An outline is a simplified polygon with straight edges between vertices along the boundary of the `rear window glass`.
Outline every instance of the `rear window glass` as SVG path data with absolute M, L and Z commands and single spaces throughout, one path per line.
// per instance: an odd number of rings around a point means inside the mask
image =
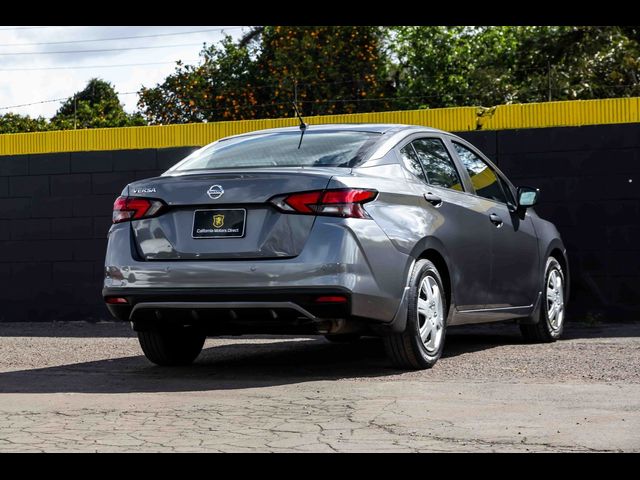
M 216 142 L 193 153 L 168 171 L 185 171 L 207 169 L 251 168 L 262 167 L 354 167 L 362 161 L 371 147 L 380 137 L 379 133 L 349 131 L 323 132 L 306 131 L 299 149 L 300 132 L 288 132 L 268 133 L 244 136 Z

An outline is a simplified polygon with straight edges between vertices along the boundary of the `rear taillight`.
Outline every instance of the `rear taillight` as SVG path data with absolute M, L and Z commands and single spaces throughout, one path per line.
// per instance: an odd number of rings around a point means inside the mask
M 338 296 L 320 296 L 315 299 L 316 304 L 317 303 L 347 303 L 348 300 L 347 297 L 340 295 L 336 295 Z
M 126 221 L 134 220 L 152 217 L 158 215 L 166 205 L 160 200 L 136 197 L 126 197 L 120 196 L 115 200 L 113 210 L 113 223 L 118 223 Z
M 124 304 L 128 304 L 128 300 L 126 298 L 122 297 L 106 297 L 104 301 L 108 304 L 120 304 L 120 305 Z
M 275 197 L 270 201 L 283 212 L 303 214 L 333 216 L 355 218 L 370 218 L 362 205 L 375 199 L 378 193 L 376 190 L 368 189 L 333 189 L 331 190 L 324 190 L 294 193 L 287 195 Z

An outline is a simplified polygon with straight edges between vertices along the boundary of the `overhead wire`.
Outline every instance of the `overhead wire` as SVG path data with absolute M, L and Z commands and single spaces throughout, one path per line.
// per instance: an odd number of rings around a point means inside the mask
M 298 103 L 307 104 L 346 103 L 376 102 L 394 102 L 400 100 L 410 100 L 442 98 L 442 95 L 414 95 L 412 96 L 394 96 L 371 98 L 338 98 L 306 100 L 298 100 Z M 73 95 L 66 97 L 39 101 L 30 103 L 0 107 L 0 111 L 8 109 L 66 100 L 73 97 Z M 290 105 L 292 101 L 282 101 L 280 102 L 271 102 L 254 105 L 248 105 L 242 108 L 257 108 L 282 105 Z M 298 85 L 321 85 L 340 84 L 356 82 L 358 80 L 352 80 L 348 81 L 303 83 L 298 83 Z M 548 88 L 531 87 L 517 92 L 516 93 L 520 94 L 533 92 L 537 90 L 543 93 L 547 92 Z M 636 84 L 627 84 L 623 85 L 612 85 L 605 87 L 614 89 L 623 88 L 638 88 L 640 85 Z M 197 111 L 210 112 L 225 111 L 227 108 L 205 108 L 199 107 Z M 254 87 L 251 89 L 268 88 L 279 88 L 281 87 L 277 84 Z M 447 94 L 448 97 L 458 98 L 468 96 L 468 94 L 461 93 L 459 94 Z M 132 91 L 128 92 L 115 92 L 119 95 L 126 95 L 139 94 L 139 91 Z M 552 92 L 561 92 L 566 88 L 552 88 Z
M 29 46 L 50 45 L 80 43 L 86 43 L 110 41 L 140 39 L 185 35 L 214 32 L 219 32 L 224 31 L 241 29 L 246 27 L 231 27 L 227 28 L 218 28 L 202 30 L 174 32 L 169 32 L 156 34 L 131 36 L 113 37 L 90 39 L 69 40 L 65 41 L 43 42 L 21 43 L 12 43 L 0 44 L 0 47 L 10 46 L 15 47 Z
M 284 78 L 279 82 L 266 85 L 250 86 L 251 90 L 276 89 L 286 90 L 293 89 L 294 85 L 298 87 L 307 86 L 311 87 L 325 85 L 349 84 L 349 83 L 366 85 L 368 78 L 355 76 L 350 79 L 330 82 L 304 81 L 298 81 L 294 78 Z M 389 104 L 404 100 L 425 100 L 444 97 L 441 95 L 415 95 L 413 96 L 392 96 L 372 98 L 341 98 L 306 100 L 298 100 L 302 104 L 351 103 L 374 102 L 385 102 Z M 23 71 L 106 68 L 131 67 L 177 63 L 175 62 L 150 62 L 146 63 L 137 63 L 106 65 L 91 65 L 25 68 L 0 68 L 0 71 Z M 56 52 L 33 52 L 36 53 L 81 53 L 103 51 L 113 51 L 134 49 L 163 48 L 191 45 L 171 45 L 140 47 L 133 47 L 122 49 L 109 49 Z M 552 92 L 561 92 L 567 88 L 554 87 L 550 89 L 546 86 L 533 86 L 514 92 L 516 96 L 535 91 L 543 93 Z M 0 111 L 15 108 L 59 101 L 67 98 L 40 101 L 26 104 L 0 107 Z M 241 108 L 255 108 L 270 107 L 289 104 L 292 102 L 272 102 L 255 105 L 246 105 Z M 626 85 L 611 85 L 603 88 L 618 89 L 638 88 L 638 84 L 630 84 Z M 225 112 L 227 108 L 207 108 L 197 107 L 198 112 Z M 466 93 L 445 95 L 449 98 L 469 97 Z M 519 67 L 523 70 L 542 70 L 544 67 Z M 489 64 L 476 67 L 480 69 L 493 67 L 494 65 Z M 126 92 L 121 95 L 138 94 L 141 92 Z
M 98 49 L 73 50 L 57 51 L 35 52 L 0 52 L 0 56 L 36 55 L 66 54 L 85 53 L 96 53 L 120 51 L 140 50 L 172 48 L 203 45 L 201 41 L 200 43 L 191 43 L 183 44 L 146 46 L 130 47 L 120 48 Z
M 77 26 L 21 26 L 17 27 L 4 27 L 0 28 L 0 31 L 21 30 L 43 29 L 55 28 L 59 28 L 64 27 L 64 28 L 79 27 Z
M 177 61 L 170 61 L 168 62 L 156 62 L 140 63 L 118 64 L 89 65 L 69 66 L 46 67 L 24 68 L 0 68 L 0 71 L 35 71 L 56 70 L 79 69 L 91 69 L 108 68 L 131 67 L 143 66 L 175 64 Z
M 36 105 L 68 100 L 74 97 L 72 94 L 71 96 L 54 99 L 38 101 L 36 102 L 22 104 L 0 107 L 0 110 L 5 110 L 15 108 L 19 108 L 23 107 Z M 114 92 L 118 95 L 128 95 L 137 94 L 137 91 L 130 92 Z

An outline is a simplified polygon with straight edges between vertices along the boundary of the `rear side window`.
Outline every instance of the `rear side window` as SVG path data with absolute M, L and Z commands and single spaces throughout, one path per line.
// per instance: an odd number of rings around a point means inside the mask
M 502 203 L 507 203 L 507 198 L 502 188 L 501 183 L 497 175 L 485 161 L 472 151 L 466 147 L 456 142 L 452 143 L 461 161 L 468 173 L 477 195 L 489 199 Z
M 353 167 L 365 160 L 370 148 L 381 138 L 379 133 L 352 131 L 311 131 L 306 132 L 300 145 L 300 132 L 275 132 L 247 135 L 221 140 L 194 152 L 168 171 L 183 171 L 216 169 L 274 167 Z
M 427 180 L 423 170 L 418 156 L 411 144 L 410 143 L 400 150 L 403 161 L 408 170 L 417 177 L 426 183 L 427 183 Z
M 415 140 L 412 144 L 418 156 L 426 174 L 428 183 L 432 185 L 463 191 L 460 178 L 453 162 L 441 140 L 436 138 L 427 138 L 423 139 Z

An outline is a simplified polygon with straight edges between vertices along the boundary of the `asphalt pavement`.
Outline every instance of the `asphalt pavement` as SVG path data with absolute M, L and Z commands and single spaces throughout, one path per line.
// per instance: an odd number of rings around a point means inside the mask
M 207 340 L 203 353 L 192 367 L 164 368 L 153 366 L 141 354 L 137 340 L 127 323 L 0 323 L 0 452 L 91 452 L 130 451 L 165 452 L 304 452 L 561 451 L 640 451 L 640 324 L 568 324 L 564 341 L 536 346 L 523 343 L 515 325 L 450 328 L 443 357 L 432 370 L 405 372 L 390 367 L 379 339 L 365 339 L 355 344 L 331 344 L 322 337 L 227 337 Z

